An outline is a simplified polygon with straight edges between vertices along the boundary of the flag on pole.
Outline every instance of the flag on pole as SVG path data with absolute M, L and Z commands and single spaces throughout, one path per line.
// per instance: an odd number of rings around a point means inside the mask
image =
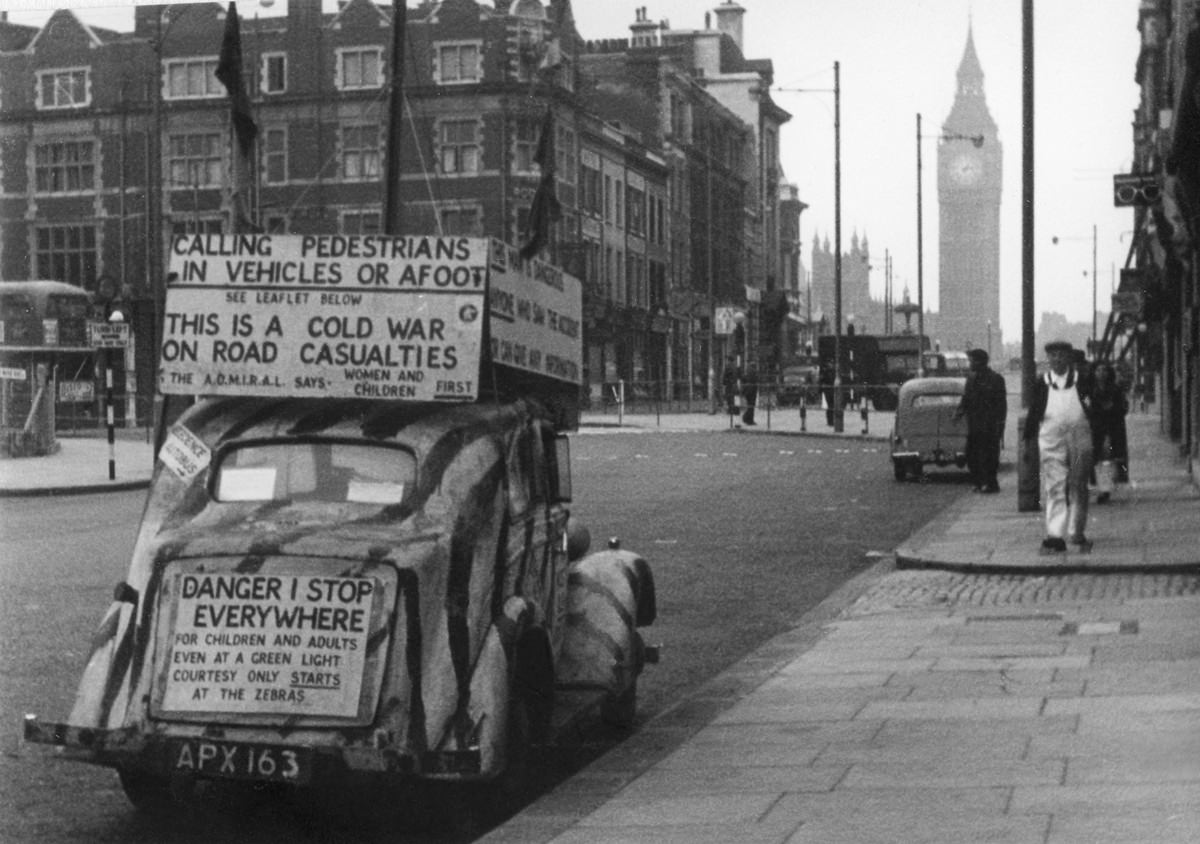
M 243 81 L 243 58 L 240 34 L 240 26 L 235 2 L 230 2 L 215 76 L 224 86 L 229 94 L 231 105 L 231 120 L 242 156 L 249 157 L 258 130 L 253 118 L 250 102 Z
M 546 245 L 550 238 L 550 226 L 561 218 L 561 207 L 556 194 L 555 149 L 553 111 L 548 106 L 533 160 L 540 166 L 541 178 L 533 199 L 524 234 L 525 242 L 520 251 L 521 258 L 527 260 L 536 256 Z

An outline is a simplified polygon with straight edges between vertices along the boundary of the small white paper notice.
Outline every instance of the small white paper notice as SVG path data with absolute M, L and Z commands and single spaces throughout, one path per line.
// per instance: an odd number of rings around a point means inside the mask
M 211 460 L 211 451 L 207 445 L 186 428 L 181 425 L 176 425 L 169 431 L 165 442 L 159 454 L 159 458 L 167 468 L 185 482 L 190 480 L 207 468 Z

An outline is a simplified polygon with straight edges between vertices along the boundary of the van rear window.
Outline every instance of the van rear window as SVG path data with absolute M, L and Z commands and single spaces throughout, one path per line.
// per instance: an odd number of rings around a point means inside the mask
M 245 444 L 231 448 L 224 453 L 215 471 L 213 491 L 216 499 L 223 502 L 252 501 L 308 501 L 388 505 L 401 503 L 415 481 L 416 459 L 410 452 L 401 449 L 360 443 L 289 441 Z

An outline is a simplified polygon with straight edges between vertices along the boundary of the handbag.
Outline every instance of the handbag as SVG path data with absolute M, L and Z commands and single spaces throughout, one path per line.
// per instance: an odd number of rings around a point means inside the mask
M 1116 462 L 1110 459 L 1105 459 L 1096 464 L 1095 472 L 1096 470 L 1097 491 L 1102 494 L 1106 493 L 1111 494 L 1115 486 L 1116 468 Z

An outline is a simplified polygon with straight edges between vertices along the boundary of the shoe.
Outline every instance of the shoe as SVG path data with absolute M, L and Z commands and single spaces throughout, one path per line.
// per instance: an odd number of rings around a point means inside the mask
M 1040 552 L 1043 555 L 1049 555 L 1059 553 L 1065 553 L 1066 549 L 1066 543 L 1062 538 L 1056 537 L 1047 537 L 1042 542 Z
M 1105 504 L 1110 500 L 1111 496 L 1110 492 L 1100 492 L 1097 496 L 1097 504 Z
M 1093 546 L 1093 543 L 1084 536 L 1082 535 L 1070 537 L 1070 544 L 1077 547 L 1081 553 L 1089 553 Z
M 992 494 L 999 493 L 1000 489 L 998 484 L 989 484 L 982 488 L 981 492 L 988 494 Z

